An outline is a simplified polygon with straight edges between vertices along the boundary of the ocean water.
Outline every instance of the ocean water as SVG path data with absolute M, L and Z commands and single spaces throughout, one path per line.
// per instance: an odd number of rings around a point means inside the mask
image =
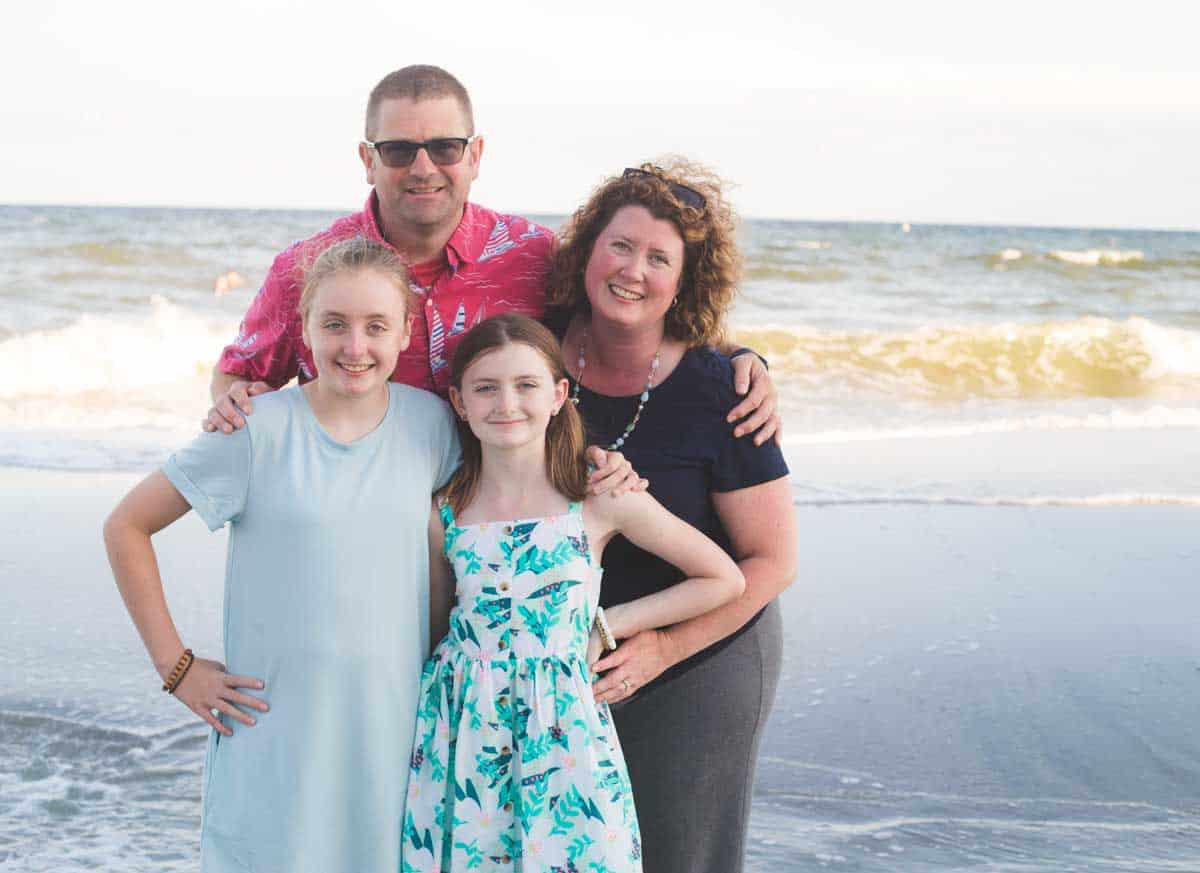
M 741 340 L 770 357 L 791 445 L 1065 430 L 1150 431 L 1200 428 L 1200 233 L 752 221 L 744 224 L 745 280 L 733 320 Z M 233 210 L 120 209 L 0 206 L 0 433 L 0 464 L 62 469 L 143 470 L 193 430 L 206 405 L 208 375 L 218 350 L 236 334 L 237 324 L 276 252 L 328 224 L 334 213 Z M 1200 494 L 1196 481 L 1163 483 L 1174 496 Z
M 768 356 L 780 395 L 807 576 L 784 596 L 788 646 L 783 681 L 764 747 L 753 811 L 750 870 L 1199 871 L 1200 867 L 1200 650 L 1195 639 L 1195 511 L 1200 498 L 1200 233 L 752 221 L 743 226 L 746 276 L 734 319 L 739 339 Z M 21 548 L 0 562 L 0 871 L 183 871 L 195 869 L 204 729 L 159 691 L 111 583 L 98 540 L 98 523 L 134 474 L 151 469 L 194 433 L 207 408 L 207 377 L 276 252 L 328 224 L 334 213 L 0 206 L 0 465 L 26 503 L 3 524 Z M 223 540 L 186 521 L 157 537 L 165 577 L 186 580 L 167 593 L 185 638 L 208 651 L 216 649 Z

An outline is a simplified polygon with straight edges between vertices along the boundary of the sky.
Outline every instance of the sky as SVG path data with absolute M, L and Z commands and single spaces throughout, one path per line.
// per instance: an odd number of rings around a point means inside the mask
M 0 202 L 355 209 L 368 191 L 356 153 L 367 92 L 386 72 L 411 63 L 437 63 L 459 77 L 471 92 L 486 152 L 472 199 L 499 210 L 537 214 L 569 213 L 608 175 L 657 155 L 678 152 L 710 164 L 733 185 L 732 200 L 742 216 L 764 218 L 1175 228 L 1200 228 L 1200 52 L 1194 51 L 1200 4 L 1148 0 L 1140 5 L 1016 0 L 1001 5 L 917 0 L 905 3 L 705 2 L 597 2 L 579 13 L 563 2 L 421 4 L 362 0 L 353 4 L 214 0 L 205 4 L 47 0 L 6 9 L 0 53 L 6 103 L 0 119 Z

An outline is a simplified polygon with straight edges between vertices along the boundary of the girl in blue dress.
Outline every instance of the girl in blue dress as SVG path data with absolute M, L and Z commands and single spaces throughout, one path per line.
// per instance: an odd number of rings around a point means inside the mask
M 587 497 L 583 427 L 568 397 L 568 380 L 557 341 L 544 327 L 522 316 L 502 315 L 479 324 L 462 340 L 453 359 L 450 394 L 463 446 L 463 464 L 434 504 L 429 520 L 431 637 L 442 640 L 423 668 L 401 855 L 401 871 L 520 871 L 624 873 L 641 870 L 639 832 L 627 773 L 608 707 L 593 699 L 590 666 L 615 640 L 693 617 L 739 597 L 745 584 L 738 568 L 723 550 L 642 492 L 613 497 Z M 673 587 L 601 612 L 598 607 L 601 571 L 596 558 L 617 533 L 680 568 L 687 577 Z
M 460 456 L 450 407 L 431 393 L 387 381 L 409 339 L 406 274 L 394 252 L 361 238 L 337 244 L 314 261 L 300 304 L 305 342 L 312 348 L 317 379 L 256 398 L 245 428 L 232 434 L 204 433 L 136 487 L 111 514 L 104 531 L 118 587 L 167 690 L 211 728 L 204 778 L 201 873 L 395 873 L 398 867 L 409 748 L 416 717 L 417 678 L 428 652 L 426 524 L 430 494 L 447 482 Z M 224 600 L 224 663 L 190 652 L 170 617 L 150 537 L 191 510 L 215 531 L 231 523 Z

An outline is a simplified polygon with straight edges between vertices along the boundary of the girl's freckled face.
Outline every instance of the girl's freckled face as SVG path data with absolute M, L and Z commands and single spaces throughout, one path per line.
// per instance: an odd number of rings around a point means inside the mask
M 543 440 L 552 414 L 566 399 L 566 382 L 555 383 L 547 362 L 536 349 L 520 343 L 513 343 L 485 353 L 472 362 L 463 373 L 461 392 L 451 388 L 453 401 L 461 413 L 465 411 L 470 427 L 483 444 L 509 448 Z
M 390 279 L 373 270 L 338 273 L 325 280 L 316 290 L 303 329 L 304 340 L 311 350 L 316 368 L 320 388 L 346 400 L 369 396 L 386 387 L 400 353 L 407 348 L 410 339 L 409 326 L 403 291 Z

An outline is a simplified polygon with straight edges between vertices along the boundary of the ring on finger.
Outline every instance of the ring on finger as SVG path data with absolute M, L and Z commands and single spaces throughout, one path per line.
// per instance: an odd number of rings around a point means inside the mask
M 622 678 L 622 686 L 625 694 L 628 695 L 630 692 L 631 684 L 627 678 Z

